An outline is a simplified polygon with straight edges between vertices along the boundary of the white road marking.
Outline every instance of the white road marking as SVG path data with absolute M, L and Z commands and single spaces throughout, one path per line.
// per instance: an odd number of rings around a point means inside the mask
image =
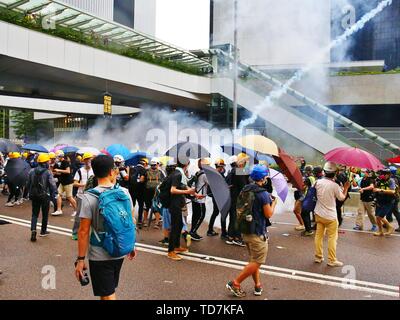
M 284 278 L 314 283 L 347 289 L 372 293 L 395 297 L 399 297 L 399 287 L 377 283 L 356 280 L 352 280 L 338 277 L 296 270 L 272 266 L 262 265 L 260 271 L 263 274 Z M 207 256 L 203 254 L 192 253 L 182 253 L 186 260 L 209 264 L 241 270 L 248 262 L 213 256 Z M 139 251 L 161 255 L 165 255 L 167 251 L 166 248 L 139 243 L 135 243 Z M 14 224 L 30 228 L 30 221 L 12 217 L 0 215 L 0 218 Z M 70 229 L 48 225 L 48 230 L 56 234 L 71 236 L 72 234 Z M 345 282 L 352 282 L 350 284 Z

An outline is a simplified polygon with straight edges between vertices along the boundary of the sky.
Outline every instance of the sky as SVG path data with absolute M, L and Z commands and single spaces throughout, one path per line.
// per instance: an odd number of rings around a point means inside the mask
M 190 50 L 195 49 L 207 49 L 209 45 L 210 5 L 210 0 L 157 0 L 157 6 L 156 29 L 156 37 L 179 47 Z

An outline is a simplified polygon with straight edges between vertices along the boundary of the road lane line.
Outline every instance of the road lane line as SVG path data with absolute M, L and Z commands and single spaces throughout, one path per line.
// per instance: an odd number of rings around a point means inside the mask
M 260 272 L 266 274 L 290 279 L 303 281 L 338 287 L 344 289 L 348 289 L 382 294 L 390 296 L 399 297 L 398 287 L 394 286 L 357 280 L 354 280 L 308 272 L 271 266 L 262 265 Z M 187 260 L 216 265 L 232 268 L 240 270 L 247 262 L 202 254 L 192 253 L 184 253 L 181 255 L 185 256 L 185 260 Z M 147 244 L 137 243 L 138 251 L 148 252 L 161 255 L 165 255 L 167 251 L 166 248 L 149 245 Z M 0 218 L 9 222 L 22 226 L 30 228 L 30 222 L 27 220 L 0 215 Z M 58 229 L 62 229 L 68 232 L 64 232 L 59 230 L 55 230 L 53 226 L 49 225 L 47 229 L 53 233 L 62 235 L 71 236 L 72 234 L 70 230 L 65 228 L 57 227 Z M 215 260 L 204 260 L 205 257 L 211 258 Z M 346 281 L 351 282 L 351 284 L 345 284 Z M 375 288 L 382 288 L 388 290 L 381 290 Z

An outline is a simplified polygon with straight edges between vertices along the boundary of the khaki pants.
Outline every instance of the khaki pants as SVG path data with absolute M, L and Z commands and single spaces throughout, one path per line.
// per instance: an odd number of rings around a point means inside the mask
M 315 218 L 317 226 L 315 237 L 315 258 L 323 258 L 323 243 L 325 231 L 326 231 L 328 238 L 328 258 L 329 262 L 333 262 L 337 260 L 336 257 L 336 248 L 338 236 L 338 223 L 337 219 L 333 220 L 328 220 L 321 217 L 315 214 Z
M 358 214 L 356 220 L 356 225 L 363 229 L 364 225 L 364 220 L 365 212 L 367 212 L 368 217 L 372 225 L 376 225 L 377 224 L 375 216 L 375 209 L 373 206 L 373 202 L 364 202 L 360 201 L 358 210 Z

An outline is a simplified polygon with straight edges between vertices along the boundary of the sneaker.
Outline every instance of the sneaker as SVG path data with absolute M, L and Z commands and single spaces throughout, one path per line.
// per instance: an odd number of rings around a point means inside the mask
M 7 207 L 12 207 L 16 204 L 13 202 L 8 202 L 4 205 Z
M 168 246 L 169 244 L 169 240 L 166 238 L 163 239 L 157 242 L 160 244 Z
M 378 232 L 374 232 L 373 235 L 376 236 L 384 236 L 384 233 L 380 231 L 376 231 Z
M 19 206 L 20 205 L 24 202 L 22 201 L 24 200 L 21 199 L 17 200 L 14 204 Z
M 357 231 L 361 231 L 364 229 L 359 226 L 356 226 L 352 229 Z
M 316 257 L 314 261 L 316 263 L 317 263 L 321 264 L 324 260 L 323 256 L 322 258 L 320 258 Z
M 75 217 L 77 213 L 75 210 L 71 215 L 71 217 Z
M 233 240 L 233 244 L 241 247 L 245 247 L 245 243 L 241 240 Z
M 168 252 L 167 256 L 170 260 L 171 259 L 175 261 L 179 261 L 182 260 L 182 257 L 178 255 L 174 252 Z
M 375 225 L 374 224 L 370 230 L 372 232 L 374 232 L 378 231 L 378 227 Z
M 255 287 L 254 290 L 253 294 L 256 296 L 261 296 L 263 291 L 263 288 L 261 287 Z
M 77 234 L 73 234 L 72 236 L 72 240 L 77 241 L 78 239 L 78 235 Z
M 196 233 L 191 233 L 190 235 L 192 240 L 197 241 L 199 241 L 203 239 L 203 238 Z
M 43 232 L 45 233 L 41 232 L 39 236 L 42 237 L 46 237 L 51 233 L 47 231 Z
M 158 224 L 156 224 L 153 226 L 153 230 L 154 229 L 160 230 L 160 228 Z
M 305 226 L 303 225 L 299 225 L 294 228 L 296 231 L 304 231 L 305 230 Z
M 229 281 L 226 285 L 226 288 L 235 296 L 241 298 L 246 296 L 246 293 L 240 288 L 242 287 L 235 287 L 233 283 L 233 281 Z
M 53 211 L 52 216 L 59 216 L 63 214 L 64 213 L 60 210 L 58 210 L 54 212 Z
M 343 265 L 343 263 L 337 260 L 336 261 L 330 262 L 327 263 L 328 266 L 333 267 L 342 267 Z
M 229 239 L 228 235 L 224 234 L 221 234 L 220 238 L 222 239 L 220 240 L 226 240 L 224 241 L 228 240 L 229 240 Z
M 213 230 L 212 231 L 208 231 L 207 234 L 207 236 L 211 236 L 210 237 L 219 235 L 219 233 L 218 233 Z
M 390 235 L 394 232 L 395 228 L 393 226 L 389 225 L 387 230 L 388 231 L 384 233 L 385 236 L 389 236 Z
M 36 236 L 37 232 L 35 231 L 31 231 L 31 236 L 30 240 L 31 242 L 35 242 L 36 240 Z
M 184 253 L 190 251 L 186 248 L 181 247 L 179 248 L 175 248 L 174 251 L 176 253 Z
M 232 238 L 227 238 L 229 239 L 224 242 L 229 245 L 233 245 L 234 243 L 234 239 Z
M 315 233 L 312 231 L 305 231 L 300 234 L 305 237 L 311 236 Z

